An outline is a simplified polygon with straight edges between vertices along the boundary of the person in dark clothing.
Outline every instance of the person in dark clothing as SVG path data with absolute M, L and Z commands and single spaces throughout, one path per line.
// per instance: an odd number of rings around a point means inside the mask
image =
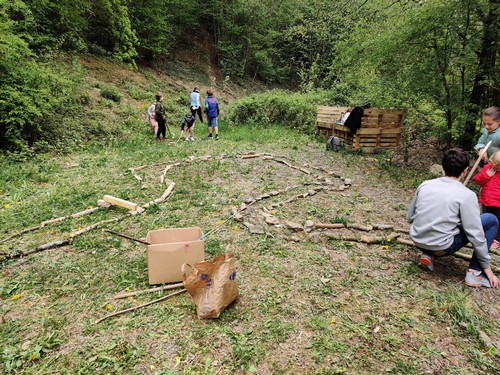
M 359 107 L 354 107 L 347 118 L 344 123 L 344 126 L 348 127 L 353 135 L 354 134 L 355 134 L 357 130 L 361 127 L 361 119 L 363 115 L 364 107 L 362 106 L 357 106 Z
M 155 110 L 155 120 L 156 120 L 158 124 L 158 128 L 156 136 L 156 140 L 159 141 L 163 139 L 164 141 L 166 138 L 166 113 L 165 108 L 163 104 L 163 96 L 161 93 L 157 93 L 156 97 Z M 162 135 L 162 138 L 160 138 L 160 135 Z

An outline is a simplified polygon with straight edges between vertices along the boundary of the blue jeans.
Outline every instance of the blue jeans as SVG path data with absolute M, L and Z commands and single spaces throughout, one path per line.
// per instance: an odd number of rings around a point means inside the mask
M 499 225 L 499 222 L 495 215 L 488 213 L 480 214 L 481 221 L 487 244 L 488 249 L 490 248 L 492 243 L 496 236 Z M 469 241 L 461 225 L 459 226 L 460 232 L 454 237 L 454 241 L 448 249 L 443 250 L 444 254 L 442 255 L 437 255 L 432 251 L 420 249 L 423 253 L 433 256 L 443 257 L 452 255 L 466 245 Z M 478 271 L 482 271 L 483 269 L 480 264 L 474 251 L 471 259 L 469 263 L 469 268 Z

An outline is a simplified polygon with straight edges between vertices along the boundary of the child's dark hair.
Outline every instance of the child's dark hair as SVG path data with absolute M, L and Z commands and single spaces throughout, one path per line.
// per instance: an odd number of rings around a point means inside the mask
M 157 101 L 160 101 L 162 96 L 163 96 L 162 93 L 157 93 L 155 96 Z
M 446 176 L 453 177 L 459 177 L 469 165 L 470 161 L 468 153 L 462 149 L 458 148 L 452 148 L 445 152 L 442 159 L 442 166 Z
M 485 110 L 484 111 L 482 116 L 484 117 L 485 116 L 493 118 L 496 121 L 500 121 L 500 107 L 493 106 L 491 107 L 490 107 Z
M 213 94 L 212 90 L 208 89 L 210 90 L 207 90 L 206 94 L 208 95 L 206 96 L 213 96 Z

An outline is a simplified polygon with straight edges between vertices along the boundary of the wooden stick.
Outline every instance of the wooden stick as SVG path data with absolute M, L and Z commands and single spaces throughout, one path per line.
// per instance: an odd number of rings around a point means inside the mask
M 126 313 L 132 311 L 136 310 L 140 308 L 145 307 L 150 305 L 167 299 L 171 297 L 182 293 L 186 291 L 186 289 L 182 289 L 182 290 L 172 293 L 168 295 L 152 301 L 127 309 L 118 311 L 114 313 L 101 318 L 96 321 L 95 324 L 97 324 L 108 318 Z
M 116 218 L 105 220 L 98 222 L 79 230 L 72 232 L 69 234 L 70 238 L 74 238 L 94 229 L 99 226 L 103 224 L 105 224 L 118 221 L 122 219 L 123 219 L 123 217 L 119 217 L 117 218 Z
M 13 259 L 20 258 L 40 252 L 62 246 L 69 245 L 72 241 L 68 239 L 66 240 L 61 240 L 52 242 L 37 246 L 35 249 L 25 252 L 21 252 L 13 254 L 6 254 L 6 256 L 3 260 L 9 259 Z
M 91 208 L 75 213 L 70 215 L 71 218 L 77 218 L 85 215 L 90 214 L 100 209 L 100 207 L 93 207 L 95 208 Z
M 314 223 L 314 225 L 316 228 L 320 228 L 333 229 L 345 228 L 345 225 L 340 223 L 333 224 L 327 223 Z
M 138 295 L 138 294 L 147 293 L 158 291 L 167 290 L 178 288 L 183 286 L 183 283 L 176 283 L 178 284 L 173 284 L 160 287 L 153 288 L 144 290 L 134 291 L 135 292 L 121 293 L 116 295 L 112 298 L 119 299 L 120 299 Z
M 134 238 L 124 234 L 119 233 L 115 231 L 107 229 L 103 229 L 103 231 L 113 234 L 117 236 L 125 238 L 142 244 L 148 245 L 152 244 L 148 242 L 140 239 Z
M 463 184 L 466 187 L 469 181 L 479 164 L 482 159 L 482 158 L 489 147 L 491 144 L 492 142 L 491 139 L 481 151 L 475 163 L 469 173 L 466 179 Z
M 37 230 L 41 228 L 41 226 L 37 226 L 33 227 L 27 228 L 19 232 L 13 234 L 1 240 L 0 243 L 2 243 L 28 232 Z

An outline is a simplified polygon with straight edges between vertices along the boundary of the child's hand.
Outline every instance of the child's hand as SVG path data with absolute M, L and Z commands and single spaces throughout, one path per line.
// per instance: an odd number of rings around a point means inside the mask
M 496 173 L 496 170 L 492 168 L 491 168 L 487 170 L 486 173 L 489 177 L 493 177 Z

